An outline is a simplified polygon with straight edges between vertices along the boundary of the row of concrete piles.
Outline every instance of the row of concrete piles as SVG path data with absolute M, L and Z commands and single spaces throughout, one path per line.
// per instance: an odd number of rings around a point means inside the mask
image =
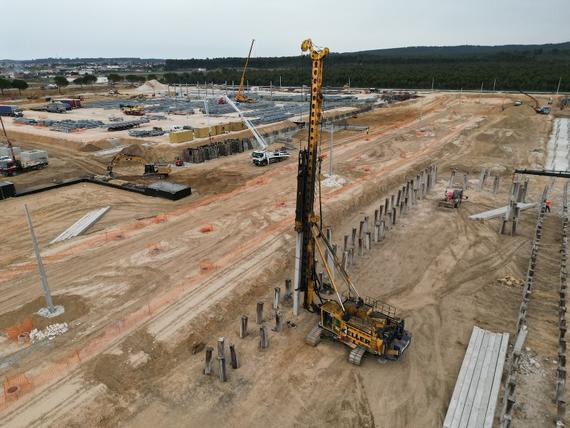
M 485 190 L 487 181 L 489 177 L 491 177 L 489 168 L 482 168 L 480 174 L 479 182 L 478 187 L 478 191 L 482 191 Z M 498 175 L 494 175 L 491 189 L 494 194 L 497 194 L 499 190 L 501 177 Z M 466 184 L 468 181 L 468 174 L 466 174 Z M 465 189 L 467 189 L 469 185 L 465 184 Z
M 566 401 L 565 397 L 566 389 L 566 340 L 565 336 L 567 331 L 566 314 L 567 271 L 568 230 L 568 184 L 567 182 L 564 189 L 563 204 L 563 219 L 561 249 L 560 285 L 559 294 L 559 338 L 558 361 L 556 385 L 557 423 L 560 426 L 564 426 L 566 411 Z
M 288 278 L 285 282 L 285 292 L 282 297 L 280 287 L 275 287 L 272 303 L 271 315 L 268 320 L 273 320 L 274 326 L 270 329 L 274 332 L 279 333 L 283 331 L 285 323 L 284 315 L 282 309 L 282 305 L 292 305 L 292 281 Z M 264 302 L 261 301 L 256 303 L 256 312 L 255 316 L 256 324 L 259 325 L 259 349 L 263 351 L 269 347 L 269 332 L 264 315 Z M 224 347 L 224 337 L 218 338 L 218 361 L 219 377 L 222 382 L 228 381 L 226 366 L 226 361 Z M 240 339 L 244 339 L 251 334 L 248 327 L 249 316 L 245 315 L 240 316 L 239 335 Z M 207 347 L 204 374 L 209 375 L 212 373 L 213 352 L 214 347 Z M 238 369 L 240 365 L 235 348 L 234 344 L 229 344 L 230 356 L 230 364 L 233 369 Z M 290 321 L 287 325 L 294 326 Z
M 516 329 L 517 333 L 508 368 L 504 388 L 503 406 L 501 416 L 501 427 L 506 428 L 511 427 L 512 417 L 512 413 L 515 402 L 515 392 L 518 381 L 517 375 L 519 370 L 522 349 L 528 333 L 526 317 L 530 298 L 534 282 L 534 276 L 542 235 L 542 230 L 546 211 L 546 207 L 544 202 L 549 188 L 545 188 L 543 194 L 541 205 L 538 216 L 533 240 L 531 244 L 531 255 L 529 261 L 525 282 L 523 289 L 523 297 L 518 316 Z
M 187 162 L 196 163 L 200 163 L 221 157 L 241 153 L 248 150 L 252 150 L 253 146 L 251 140 L 247 139 L 229 139 L 222 142 L 214 142 L 195 148 L 188 148 L 183 153 L 183 160 Z
M 372 244 L 380 242 L 384 240 L 388 231 L 397 224 L 398 218 L 407 214 L 410 208 L 414 206 L 430 192 L 437 180 L 437 166 L 429 166 L 421 171 L 415 178 L 407 180 L 405 184 L 398 191 L 385 198 L 384 203 L 374 210 L 373 222 L 370 221 L 370 216 L 364 216 L 357 227 L 352 228 L 351 234 L 343 237 L 342 253 L 338 260 L 346 271 L 353 264 L 356 256 L 362 256 L 372 249 Z M 327 261 L 333 276 L 335 271 L 333 259 L 338 256 L 338 245 L 333 242 L 333 232 L 332 227 L 326 227 L 326 237 L 330 245 L 331 250 L 327 249 Z M 322 271 L 318 277 L 320 285 L 325 284 Z
M 482 168 L 480 173 L 479 182 L 476 189 L 480 192 L 486 190 L 487 183 L 489 178 L 493 176 L 492 186 L 490 190 L 495 194 L 499 193 L 501 179 L 500 175 L 490 176 L 490 170 L 486 168 Z M 453 187 L 460 182 L 460 176 L 457 169 L 452 169 L 449 181 L 448 182 L 448 187 L 452 188 Z M 463 190 L 470 190 L 470 174 L 466 171 L 463 175 Z

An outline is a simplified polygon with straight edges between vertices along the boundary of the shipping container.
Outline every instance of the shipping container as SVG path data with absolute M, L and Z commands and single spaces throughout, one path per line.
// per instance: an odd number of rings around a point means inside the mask
M 9 181 L 0 181 L 0 200 L 15 196 L 15 187 L 13 183 Z

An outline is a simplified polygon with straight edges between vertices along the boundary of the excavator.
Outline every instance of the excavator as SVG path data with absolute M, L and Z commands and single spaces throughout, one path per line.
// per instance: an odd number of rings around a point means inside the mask
M 301 50 L 309 53 L 312 63 L 311 95 L 308 140 L 306 148 L 302 148 L 299 152 L 295 225 L 297 236 L 296 243 L 294 313 L 298 314 L 300 303 L 300 292 L 304 293 L 303 306 L 307 311 L 319 314 L 319 321 L 306 337 L 304 342 L 315 347 L 324 336 L 344 344 L 351 349 L 348 360 L 351 364 L 360 365 L 365 354 L 371 354 L 383 360 L 400 360 L 411 342 L 411 335 L 405 328 L 405 321 L 396 315 L 396 309 L 390 305 L 360 295 L 350 277 L 334 253 L 331 244 L 322 231 L 322 212 L 315 212 L 315 191 L 320 188 L 317 177 L 320 164 L 318 145 L 320 140 L 323 97 L 322 92 L 324 59 L 330 53 L 328 48 L 316 48 L 310 38 L 301 43 Z M 331 284 L 324 284 L 316 272 L 317 254 L 325 270 Z M 341 293 L 340 288 L 342 282 L 347 289 Z M 334 290 L 332 294 L 327 293 L 330 289 Z
M 255 39 L 252 39 L 248 55 L 245 63 L 240 82 L 239 88 L 235 96 L 235 100 L 238 102 L 249 103 L 255 103 L 255 100 L 246 96 L 244 92 L 244 85 L 246 72 L 252 51 L 254 45 Z
M 107 168 L 107 176 L 111 178 L 113 177 L 113 170 L 116 165 L 123 161 L 132 161 L 144 165 L 144 176 L 157 176 L 161 178 L 165 178 L 169 175 L 171 171 L 171 167 L 167 164 L 154 163 L 150 163 L 140 156 L 127 154 L 123 153 L 119 153 L 114 157 L 110 163 Z
M 544 106 L 540 107 L 539 101 L 534 97 L 527 93 L 526 93 L 519 89 L 519 92 L 524 95 L 528 97 L 534 102 L 534 106 L 532 107 L 535 111 L 536 113 L 543 114 L 550 114 L 551 110 L 549 106 Z

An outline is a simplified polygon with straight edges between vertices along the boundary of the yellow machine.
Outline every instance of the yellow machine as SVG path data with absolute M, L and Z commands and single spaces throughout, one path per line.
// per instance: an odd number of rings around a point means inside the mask
M 411 341 L 411 334 L 405 330 L 404 320 L 397 317 L 395 308 L 369 298 L 362 298 L 345 270 L 333 252 L 331 244 L 322 233 L 320 213 L 315 213 L 314 207 L 318 162 L 318 146 L 322 113 L 323 60 L 330 53 L 328 48 L 316 49 L 310 39 L 303 41 L 301 48 L 303 52 L 309 51 L 312 63 L 311 100 L 310 109 L 308 143 L 305 149 L 300 150 L 299 157 L 295 229 L 297 233 L 297 263 L 296 274 L 297 289 L 304 292 L 304 308 L 311 312 L 319 312 L 319 321 L 304 340 L 309 344 L 315 347 L 323 337 L 329 337 L 350 347 L 349 361 L 359 366 L 366 352 L 390 360 L 400 360 Z M 331 300 L 326 294 L 327 285 L 317 279 L 316 268 L 316 257 L 317 253 L 326 271 L 336 298 Z M 339 288 L 341 281 L 347 286 L 347 291 L 341 294 Z M 333 266 L 328 263 L 332 258 Z
M 145 115 L 144 106 L 140 105 L 120 105 L 120 108 L 123 113 L 127 115 L 137 116 L 141 116 Z
M 160 178 L 164 178 L 168 176 L 171 172 L 171 168 L 168 164 L 152 163 L 148 163 L 146 160 L 139 156 L 120 153 L 113 158 L 111 162 L 107 168 L 107 174 L 109 177 L 113 177 L 113 168 L 121 162 L 126 161 L 132 161 L 144 165 L 144 176 L 159 176 Z
M 235 96 L 235 100 L 238 102 L 253 103 L 257 102 L 253 99 L 248 97 L 244 94 L 244 85 L 246 72 L 255 40 L 256 39 L 252 39 L 248 55 L 245 63 L 240 82 L 239 88 Z

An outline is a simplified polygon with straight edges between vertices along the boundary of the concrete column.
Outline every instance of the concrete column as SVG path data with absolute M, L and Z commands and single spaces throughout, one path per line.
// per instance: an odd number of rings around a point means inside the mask
M 356 228 L 352 228 L 351 242 L 351 246 L 354 248 L 356 245 L 356 238 L 357 230 Z
M 384 203 L 385 209 L 385 213 L 387 214 L 389 210 L 390 205 L 389 204 L 389 198 L 385 198 L 385 205 Z
M 378 225 L 379 231 L 379 240 L 383 240 L 385 235 L 385 224 L 384 220 L 381 220 L 379 226 Z
M 358 240 L 358 255 L 361 256 L 363 255 L 363 238 L 359 237 Z
M 275 287 L 274 289 L 273 308 L 275 310 L 279 308 L 280 300 L 280 287 Z
M 209 346 L 207 346 L 205 352 L 206 350 L 205 355 L 206 356 L 204 374 L 209 375 L 211 374 L 212 370 L 212 365 L 213 347 Z
M 384 205 L 380 205 L 379 210 L 379 219 L 381 219 L 383 217 L 384 213 Z
M 464 190 L 468 190 L 469 188 L 469 175 L 468 173 L 464 173 Z
M 263 309 L 264 303 L 262 302 L 257 302 L 256 313 L 256 322 L 258 325 L 263 323 Z
M 224 347 L 225 339 L 224 337 L 219 337 L 218 340 L 218 356 L 220 357 L 224 357 L 225 355 L 225 351 Z
M 239 334 L 240 338 L 243 338 L 247 336 L 248 332 L 247 333 L 248 318 L 246 315 L 242 315 L 240 321 L 240 332 Z
M 236 351 L 235 349 L 235 345 L 233 344 L 231 344 L 229 345 L 230 353 L 231 366 L 233 369 L 237 369 L 239 368 L 239 364 Z
M 226 366 L 225 357 L 221 356 L 223 357 L 218 356 L 219 366 L 219 375 L 220 381 L 225 382 L 227 381 Z
M 366 232 L 365 237 L 365 246 L 366 250 L 370 251 L 371 247 L 371 234 L 370 232 Z
M 392 224 L 395 225 L 396 223 L 396 208 L 394 207 L 392 211 Z
M 260 340 L 259 345 L 260 349 L 266 349 L 269 345 L 269 341 L 267 331 L 267 327 L 263 324 L 260 328 Z
M 347 251 L 348 247 L 348 243 L 349 237 L 348 235 L 344 235 L 343 244 L 343 251 Z
M 361 220 L 359 224 L 358 238 L 359 237 L 360 239 L 363 235 L 364 227 L 364 220 Z
M 291 302 L 292 298 L 293 291 L 292 290 L 292 282 L 290 279 L 286 279 L 285 282 L 285 293 L 284 300 L 289 303 Z
M 274 331 L 279 332 L 281 332 L 283 328 L 283 316 L 281 312 L 282 311 L 276 311 L 275 316 L 275 324 Z

